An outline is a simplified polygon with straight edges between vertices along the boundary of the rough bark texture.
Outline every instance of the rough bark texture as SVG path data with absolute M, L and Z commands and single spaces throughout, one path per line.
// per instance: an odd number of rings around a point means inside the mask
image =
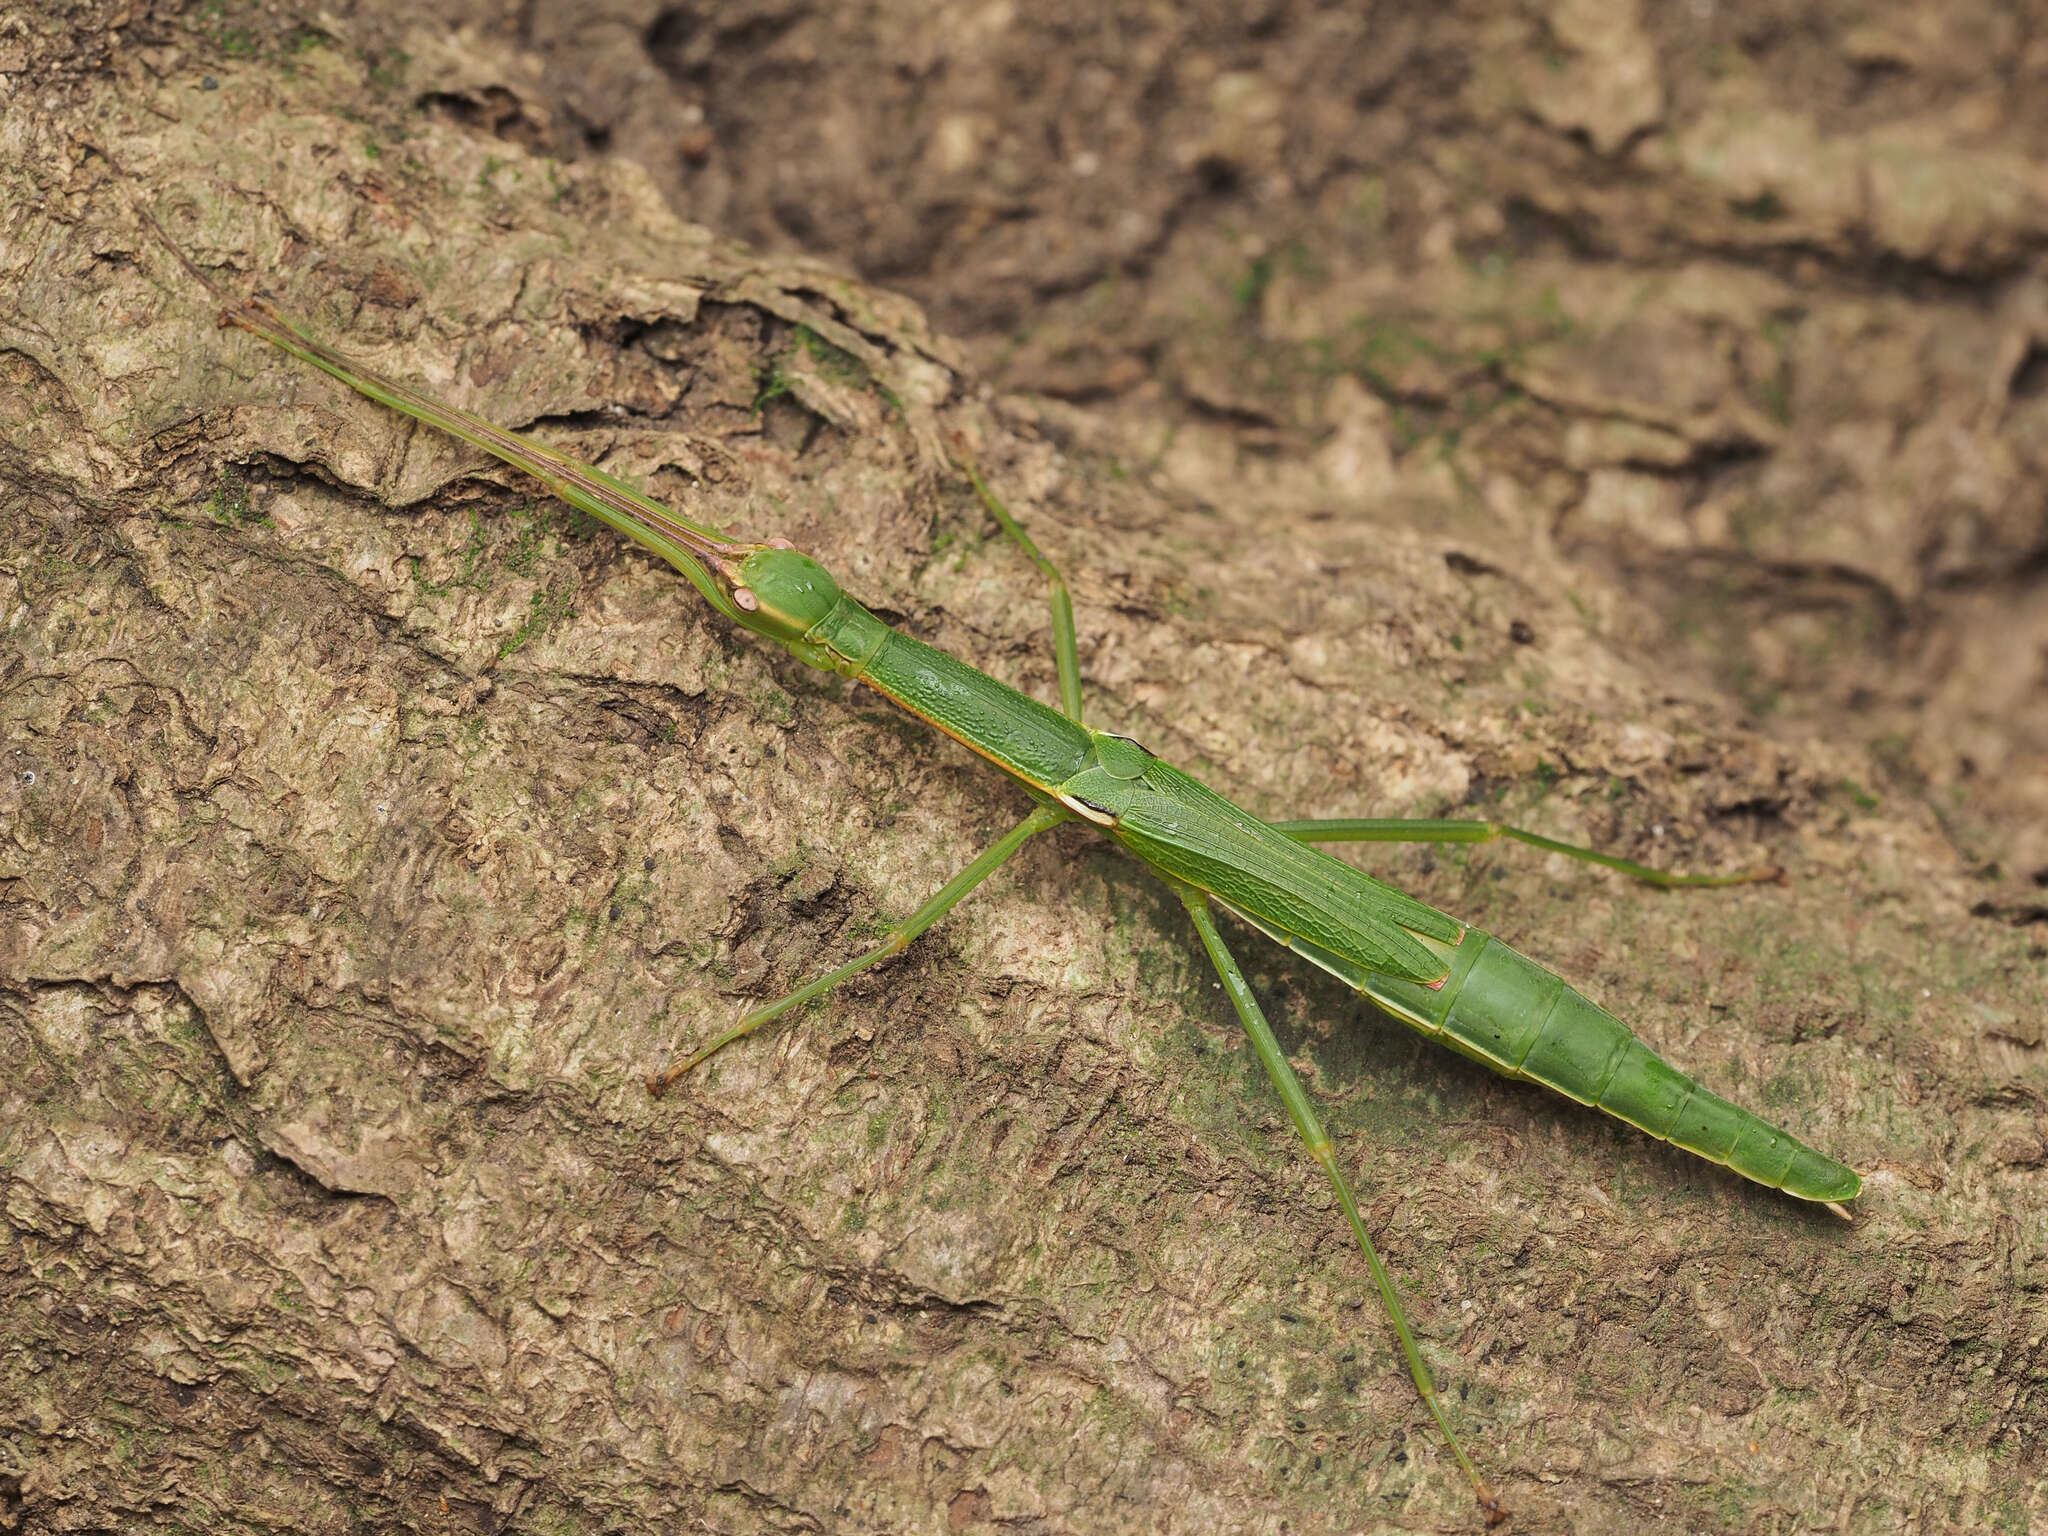
M 2044 410 L 2040 144 L 1941 72 L 1969 50 L 1872 21 L 1851 40 L 1877 83 L 1925 85 L 1920 115 L 1816 128 L 1789 75 L 1729 73 L 1620 8 L 1560 3 L 1543 17 L 1386 18 L 1373 40 L 1414 76 L 1345 76 L 1348 21 L 1274 9 L 1230 48 L 1168 37 L 1138 131 L 1088 150 L 1112 187 L 1067 246 L 936 212 L 1002 180 L 1003 117 L 898 87 L 897 54 L 957 85 L 992 28 L 1046 72 L 1086 51 L 995 9 L 904 18 L 835 54 L 825 12 L 764 11 L 752 33 L 630 5 L 580 35 L 591 50 L 638 48 L 725 133 L 655 165 L 559 157 L 660 107 L 597 69 L 546 85 L 516 44 L 421 18 L 29 9 L 0 29 L 0 1235 L 0 1531 L 1326 1531 L 1473 1528 L 1469 1496 L 1419 1410 L 1351 1246 L 1168 896 L 1084 827 L 1047 837 L 910 954 L 650 1102 L 640 1074 L 741 1007 L 841 959 L 1023 812 L 1026 801 L 966 751 L 720 624 L 670 572 L 490 466 L 230 330 L 177 251 L 232 295 L 262 289 L 337 344 L 737 528 L 792 537 L 904 627 L 1050 699 L 1043 590 L 946 467 L 945 443 L 967 442 L 1074 582 L 1091 710 L 1268 815 L 1497 812 L 1554 835 L 1690 867 L 1786 866 L 1786 885 L 1661 896 L 1532 852 L 1381 850 L 1369 863 L 1556 967 L 1686 1068 L 1870 1174 L 1850 1227 L 1430 1047 L 1244 935 L 1239 947 L 1340 1138 L 1469 1446 L 1528 1530 L 2039 1530 L 2048 1376 L 2048 1126 L 2037 836 Z M 833 91 L 785 90 L 774 122 L 801 125 L 778 206 L 900 203 L 925 217 L 846 253 L 906 276 L 977 338 L 972 359 L 901 300 L 816 260 L 754 253 L 675 216 L 692 201 L 759 236 L 738 143 L 775 77 L 840 58 Z M 1247 241 L 1213 205 L 1281 173 L 1355 243 L 1336 257 Z M 1829 649 L 1873 612 L 1908 615 L 1945 581 L 1967 611 L 1894 690 L 1878 648 Z M 966 265 L 1040 272 L 987 311 L 907 255 L 921 230 Z M 1369 173 L 1371 129 L 1391 156 L 1438 96 L 1465 105 L 1432 172 Z M 1649 611 L 1645 589 L 1774 674 L 1715 672 Z M 870 102 L 930 154 L 895 180 L 861 159 Z M 1991 18 L 2009 92 L 2042 98 L 2043 42 Z M 1902 733 L 1887 761 L 1838 713 L 1859 685 Z M 1758 701 L 1834 656 L 1833 689 L 1759 724 Z M 1105 269 L 1157 259 L 1139 301 L 1077 298 Z M 1055 320 L 1005 353 L 995 332 L 1041 301 Z M 1159 361 L 1167 391 L 1132 389 L 1133 357 Z

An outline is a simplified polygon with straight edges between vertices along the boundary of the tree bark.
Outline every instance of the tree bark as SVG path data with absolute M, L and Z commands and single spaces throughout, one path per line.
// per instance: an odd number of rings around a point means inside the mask
M 1528 1530 L 2022 1528 L 2043 1520 L 2042 959 L 2025 930 L 1971 921 L 1967 874 L 1926 815 L 1856 799 L 1853 753 L 1762 737 L 1729 699 L 1674 686 L 1602 620 L 1626 605 L 1515 519 L 1479 524 L 1452 473 L 1402 462 L 1384 516 L 1276 517 L 1200 509 L 1091 455 L 1065 407 L 988 394 L 913 306 L 815 262 L 761 257 L 679 220 L 628 164 L 561 165 L 390 98 L 368 63 L 327 46 L 182 70 L 83 70 L 39 108 L 19 85 L 0 120 L 4 767 L 0 939 L 0 1530 L 1302 1531 L 1476 1526 L 1468 1494 L 1415 1400 L 1358 1259 L 1167 892 L 1083 826 L 1047 836 L 902 959 L 724 1054 L 656 1103 L 641 1076 L 745 1007 L 845 958 L 1023 813 L 1025 798 L 964 749 L 722 624 L 665 568 L 488 464 L 215 321 L 219 297 L 260 290 L 343 350 L 643 484 L 710 523 L 795 540 L 903 627 L 1044 698 L 1055 698 L 1042 587 L 947 466 L 966 444 L 1074 582 L 1090 710 L 1267 816 L 1506 813 L 1558 836 L 1696 868 L 1784 864 L 1788 883 L 1664 896 L 1525 850 L 1374 852 L 1370 866 L 1554 966 L 1688 1070 L 1870 1175 L 1852 1227 L 1439 1051 L 1239 931 L 1232 935 L 1337 1134 L 1470 1450 Z

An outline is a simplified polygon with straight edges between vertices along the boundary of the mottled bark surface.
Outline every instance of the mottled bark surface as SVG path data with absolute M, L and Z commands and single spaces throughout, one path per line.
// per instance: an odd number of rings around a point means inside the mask
M 231 295 L 261 289 L 336 344 L 732 527 L 794 538 L 886 616 L 1044 698 L 1054 696 L 1042 588 L 945 465 L 966 442 L 1074 582 L 1091 710 L 1267 815 L 1493 813 L 1632 856 L 1718 869 L 1781 863 L 1786 884 L 1663 896 L 1531 851 L 1377 850 L 1367 863 L 1553 965 L 1690 1071 L 1869 1173 L 1852 1227 L 1432 1048 L 1244 934 L 1239 948 L 1339 1137 L 1470 1448 L 1529 1531 L 2038 1530 L 2048 1367 L 2043 949 L 2025 861 L 1987 868 L 1982 843 L 2024 849 L 2038 734 L 2043 189 L 2024 137 L 1889 121 L 1806 133 L 1795 88 L 1764 71 L 1744 106 L 1678 43 L 1566 3 L 1542 24 L 1445 17 L 1399 25 L 1467 48 L 1465 159 L 1435 182 L 1330 162 L 1302 184 L 1384 260 L 1259 250 L 1211 220 L 1210 318 L 1161 276 L 1133 303 L 1073 298 L 1108 262 L 1161 253 L 1175 219 L 1126 187 L 1073 227 L 1158 237 L 1047 269 L 1053 330 L 998 357 L 986 316 L 948 299 L 973 352 L 930 331 L 916 306 L 815 259 L 758 255 L 674 213 L 733 134 L 664 167 L 542 153 L 631 82 L 563 104 L 509 41 L 420 18 L 26 11 L 0 37 L 0 1345 L 0 1530 L 1183 1532 L 1476 1528 L 1468 1495 L 1413 1397 L 1356 1255 L 1166 892 L 1084 827 L 1051 834 L 906 957 L 649 1101 L 640 1074 L 743 1007 L 845 957 L 1021 814 L 1027 800 L 961 747 L 722 625 L 671 572 L 487 464 L 231 330 L 171 246 Z M 1832 714 L 1883 652 L 1855 649 L 1790 719 L 1677 643 L 1645 599 L 1796 674 L 1873 608 L 1905 611 L 1944 581 L 1967 597 L 2002 704 L 1918 656 L 1924 690 L 1867 685 L 1905 734 L 1889 762 Z M 1176 226 L 1279 167 L 1317 99 L 1356 144 L 1372 93 L 1310 90 L 1320 52 L 1277 10 L 1306 85 L 1268 56 L 1184 70 L 1193 118 L 1153 94 L 1138 146 L 1193 135 Z M 983 34 L 951 15 L 871 30 L 869 54 L 808 41 L 844 95 L 787 92 L 775 119 L 809 124 L 786 173 L 824 208 L 868 141 L 853 103 L 892 97 L 891 53 L 969 55 Z M 687 14 L 623 9 L 583 35 L 642 47 L 673 88 L 774 62 L 823 12 L 719 41 Z M 1855 46 L 1960 120 L 1935 47 L 1871 26 Z M 1004 131 L 919 120 L 898 120 L 947 175 L 984 176 Z M 937 216 L 945 196 L 876 177 L 966 264 L 1033 261 Z M 1910 272 L 1891 287 L 1794 267 L 1861 241 Z M 1981 806 L 1954 801 L 1960 760 L 1911 753 L 1970 731 L 1993 782 Z M 2001 36 L 2014 93 L 2043 73 L 2039 41 Z M 1605 268 L 1538 236 L 1566 224 L 1611 242 Z M 1630 153 L 1630 201 L 1571 158 Z M 1115 382 L 1137 356 L 1161 362 L 1165 394 Z M 735 175 L 716 214 L 758 236 Z M 1059 55 L 1013 26 L 1014 60 Z

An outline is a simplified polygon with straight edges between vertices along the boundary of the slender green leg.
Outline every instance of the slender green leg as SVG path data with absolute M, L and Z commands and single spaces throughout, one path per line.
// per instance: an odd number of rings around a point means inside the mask
M 1323 1128 L 1234 957 L 1227 948 L 1215 924 L 1204 892 L 1174 881 L 1174 888 L 1189 912 L 1213 964 L 1257 1052 L 1309 1152 L 1324 1169 L 1362 1249 L 1420 1395 L 1437 1422 L 1458 1463 L 1470 1481 L 1489 1525 L 1501 1523 L 1509 1512 L 1490 1491 L 1463 1450 L 1442 1409 L 1433 1379 L 1412 1335 L 1393 1282 L 1376 1251 L 1346 1177 L 1336 1159 L 1332 1140 Z
M 958 461 L 985 506 L 1049 581 L 1056 657 L 1063 713 L 1078 723 L 1082 720 L 1082 698 L 1074 617 L 1068 589 L 1057 567 L 1041 552 L 1018 521 L 984 481 L 972 461 L 963 457 Z
M 784 1013 L 897 954 L 1009 860 L 1030 837 L 1072 818 L 1072 813 L 1060 805 L 1041 805 L 996 843 L 987 848 L 910 917 L 892 928 L 882 943 L 850 963 L 810 981 L 785 996 L 752 1011 L 680 1063 L 646 1078 L 650 1092 L 658 1097 L 685 1074 L 724 1047 Z
M 1686 875 L 1658 869 L 1577 845 L 1565 843 L 1510 825 L 1482 820 L 1389 819 L 1338 819 L 1271 822 L 1272 829 L 1304 843 L 1352 841 L 1471 844 L 1506 838 L 1612 869 L 1659 887 L 1715 887 L 1762 881 L 1783 881 L 1784 871 L 1776 866 L 1728 875 Z

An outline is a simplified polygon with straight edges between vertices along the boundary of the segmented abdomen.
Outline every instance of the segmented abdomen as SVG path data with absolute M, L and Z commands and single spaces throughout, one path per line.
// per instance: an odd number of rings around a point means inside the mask
M 1405 1021 L 1509 1075 L 1538 1082 L 1766 1185 L 1805 1199 L 1836 1202 L 1854 1199 L 1861 1187 L 1858 1174 L 1679 1073 L 1636 1037 L 1628 1027 L 1546 969 L 1480 930 L 1468 930 L 1464 943 L 1447 949 L 1451 974 L 1437 991 L 1367 972 L 1358 989 Z

